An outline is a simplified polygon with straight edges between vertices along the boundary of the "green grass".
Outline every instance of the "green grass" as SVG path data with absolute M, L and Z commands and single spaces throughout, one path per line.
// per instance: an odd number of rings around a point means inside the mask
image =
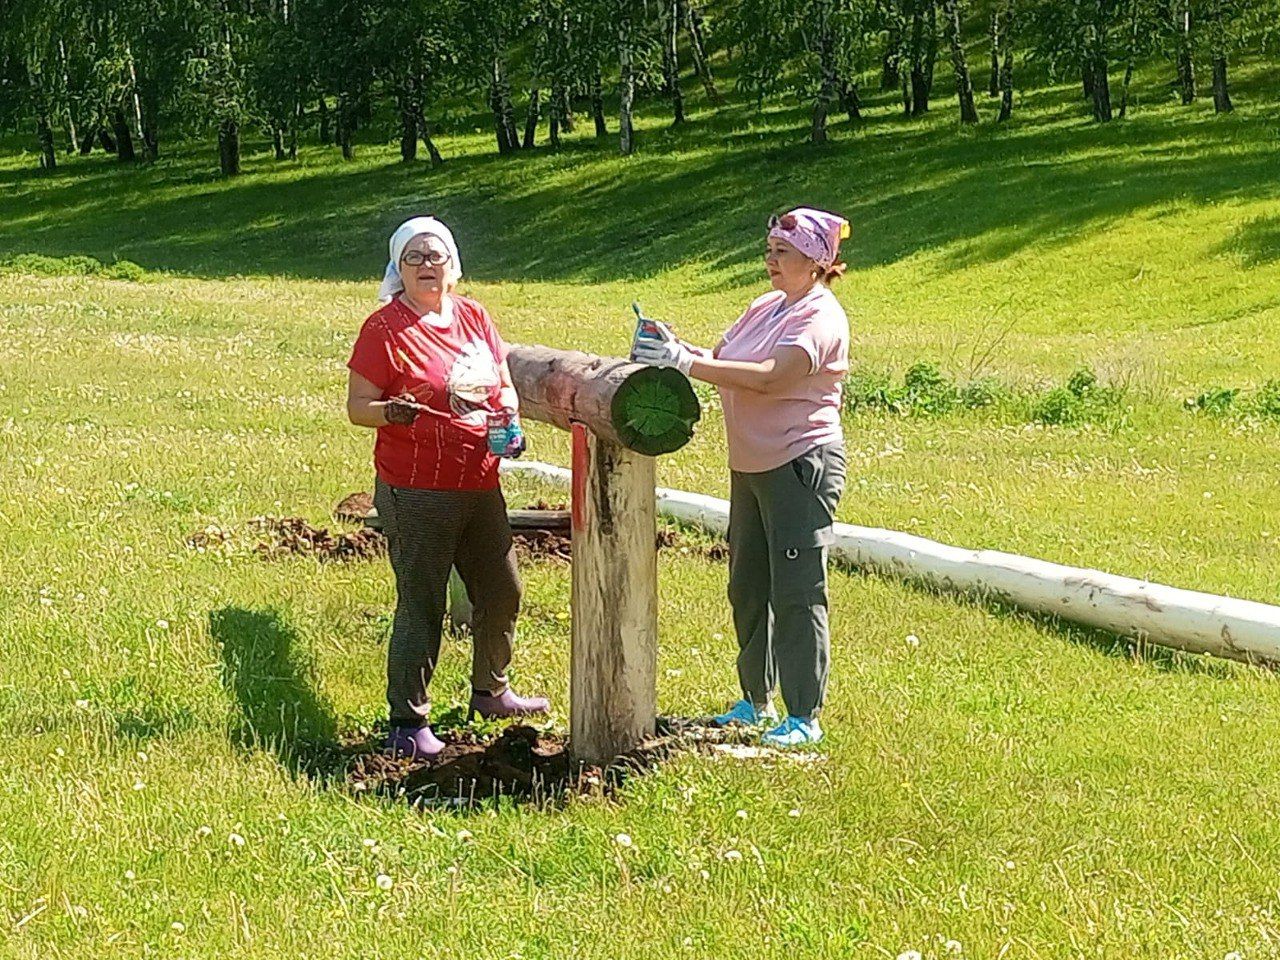
M 28 153 L 0 159 L 0 433 L 5 495 L 0 503 L 0 955 L 19 957 L 579 957 L 942 956 L 951 939 L 970 957 L 1266 957 L 1280 937 L 1274 863 L 1280 854 L 1280 765 L 1267 744 L 1280 719 L 1280 687 L 1264 671 L 1141 650 L 1051 623 L 842 572 L 833 577 L 834 666 L 823 763 L 805 766 L 684 758 L 629 784 L 619 802 L 422 814 L 296 772 L 308 744 L 374 727 L 382 719 L 382 665 L 392 589 L 385 564 L 341 566 L 194 553 L 183 541 L 207 523 L 237 525 L 260 513 L 297 513 L 321 523 L 339 496 L 370 484 L 370 435 L 345 425 L 340 406 L 347 348 L 372 303 L 387 232 L 405 213 L 437 210 L 457 228 L 471 292 L 490 307 L 510 339 L 621 352 L 633 297 L 695 339 L 711 340 L 762 287 L 756 260 L 764 216 L 792 202 L 832 206 L 854 220 L 850 275 L 838 289 L 855 325 L 855 364 L 901 377 L 923 360 L 958 382 L 986 375 L 1029 395 L 1062 385 L 1083 364 L 1122 390 L 1119 409 L 1095 422 L 1048 426 L 1007 405 L 913 417 L 861 410 L 846 419 L 851 470 L 841 518 L 1278 603 L 1276 457 L 1280 426 L 1265 417 L 1205 416 L 1183 402 L 1221 385 L 1253 391 L 1280 374 L 1280 179 L 1275 150 L 1280 120 L 1265 68 L 1241 70 L 1233 117 L 1163 103 L 1156 76 L 1144 79 L 1142 108 L 1126 123 L 1092 126 L 1069 90 L 1029 93 L 1013 125 L 959 131 L 945 99 L 928 119 L 901 122 L 886 101 L 823 150 L 804 146 L 800 112 L 702 111 L 677 134 L 647 122 L 640 154 L 625 161 L 578 133 L 562 152 L 497 159 L 485 133 L 444 135 L 445 169 L 400 166 L 390 146 L 363 145 L 354 164 L 312 147 L 295 166 L 254 153 L 236 182 L 211 176 L 209 145 L 180 146 L 154 167 L 127 171 L 95 158 L 41 177 Z M 664 554 L 659 699 L 666 713 L 705 714 L 733 697 L 732 640 L 721 565 Z M 516 664 L 521 686 L 549 691 L 567 721 L 567 572 L 531 565 Z M 727 488 L 720 415 L 711 399 L 697 440 L 660 464 L 662 483 L 718 494 Z M 466 648 L 452 643 L 433 689 L 442 712 L 462 703 Z M 565 437 L 534 427 L 533 456 L 567 464 Z M 512 481 L 512 502 L 547 492 Z

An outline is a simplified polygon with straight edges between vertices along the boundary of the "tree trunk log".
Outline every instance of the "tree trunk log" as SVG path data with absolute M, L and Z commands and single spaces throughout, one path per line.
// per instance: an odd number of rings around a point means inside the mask
M 570 748 L 574 760 L 603 765 L 634 749 L 654 733 L 656 721 L 657 625 L 657 570 L 655 488 L 655 461 L 577 426 L 573 429 L 573 546 L 571 612 Z
M 676 451 L 689 442 L 701 413 L 697 398 L 687 379 L 677 371 L 646 366 L 615 358 L 604 358 L 574 351 L 563 351 L 540 346 L 512 346 L 508 360 L 514 386 L 521 400 L 521 416 L 568 429 L 573 422 L 583 423 L 597 435 L 636 452 L 652 456 Z

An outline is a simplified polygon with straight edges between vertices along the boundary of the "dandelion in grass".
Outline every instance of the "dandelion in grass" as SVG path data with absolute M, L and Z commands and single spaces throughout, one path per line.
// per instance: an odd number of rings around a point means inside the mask
M 798 808 L 794 808 L 789 811 L 788 816 L 792 818 L 801 818 L 801 812 Z
M 456 832 L 456 839 L 463 842 L 471 840 L 473 836 L 469 830 L 463 829 Z
M 146 786 L 144 781 L 137 779 L 133 784 L 132 789 L 136 792 L 144 790 Z
M 246 842 L 245 838 L 241 835 L 233 832 L 229 835 L 228 840 L 231 845 L 239 848 L 245 846 Z
M 394 884 L 393 878 L 384 873 L 379 873 L 375 880 L 376 886 L 383 891 L 389 891 L 393 888 Z
M 633 840 L 627 833 L 619 833 L 614 838 L 614 842 L 619 846 L 625 848 L 629 848 L 633 846 Z
M 943 949 L 946 954 L 957 956 L 962 955 L 963 951 L 962 945 L 958 940 L 952 939 L 947 939 L 943 945 Z
M 124 879 L 127 881 L 132 881 L 136 879 L 136 873 L 131 869 L 127 869 L 124 873 Z
M 1242 952 L 1236 951 L 1231 951 L 1224 955 L 1224 960 L 1244 960 Z
M 915 649 L 919 647 L 921 642 L 919 637 L 914 634 L 908 634 L 905 639 L 906 645 L 910 648 Z
M 180 921 L 175 921 L 171 923 L 170 928 L 175 934 L 181 934 L 185 932 L 185 925 Z
M 736 811 L 736 817 L 744 820 L 748 818 L 748 812 L 744 809 L 740 809 Z
M 156 622 L 156 626 L 161 630 L 168 630 L 170 625 L 168 619 L 158 619 Z
M 901 952 L 898 956 L 896 960 L 923 960 L 921 952 L 913 949 Z
M 742 856 L 741 852 L 735 849 L 731 849 L 724 852 L 723 859 L 728 862 L 737 862 L 742 860 Z

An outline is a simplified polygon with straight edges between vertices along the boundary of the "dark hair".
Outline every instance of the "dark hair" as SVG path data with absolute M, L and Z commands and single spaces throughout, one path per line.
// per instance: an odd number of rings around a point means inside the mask
M 825 284 L 829 285 L 834 281 L 840 279 L 845 273 L 847 269 L 847 264 L 842 261 L 837 261 L 824 269 L 820 267 L 819 270 L 818 281 Z

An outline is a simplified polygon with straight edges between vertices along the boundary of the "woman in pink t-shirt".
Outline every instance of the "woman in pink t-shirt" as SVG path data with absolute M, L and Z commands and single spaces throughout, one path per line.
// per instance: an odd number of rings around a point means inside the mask
M 724 410 L 731 476 L 729 593 L 739 645 L 738 670 L 743 697 L 715 722 L 774 726 L 762 738 L 773 745 L 792 746 L 817 742 L 823 735 L 817 718 L 825 695 L 829 660 L 827 556 L 835 510 L 845 482 L 845 461 L 840 417 L 841 383 L 848 370 L 848 318 L 828 285 L 844 273 L 838 245 L 848 234 L 848 222 L 832 213 L 800 207 L 770 222 L 764 259 L 773 290 L 754 300 L 711 352 L 685 344 L 659 323 L 661 338 L 638 343 L 635 359 L 658 366 L 670 366 L 718 388 Z M 770 697 L 779 684 L 788 714 L 779 724 Z

